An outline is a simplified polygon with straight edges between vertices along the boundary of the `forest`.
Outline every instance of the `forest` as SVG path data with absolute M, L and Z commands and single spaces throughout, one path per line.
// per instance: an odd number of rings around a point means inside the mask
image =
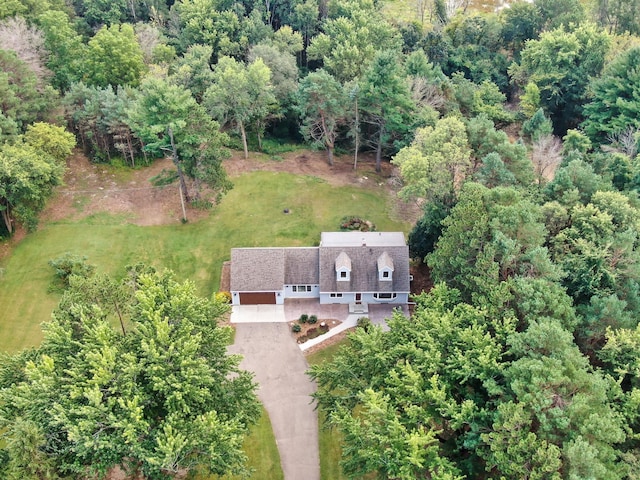
M 434 288 L 418 296 L 412 317 L 394 316 L 388 333 L 376 328 L 358 329 L 330 362 L 313 366 L 309 374 L 319 385 L 314 399 L 343 437 L 343 471 L 351 478 L 369 474 L 388 479 L 640 479 L 640 198 L 640 0 L 519 0 L 498 11 L 480 11 L 467 0 L 411 0 L 408 14 L 397 14 L 397 0 L 3 0 L 0 9 L 0 237 L 10 237 L 17 228 L 36 229 L 39 214 L 63 177 L 66 158 L 78 147 L 94 162 L 136 167 L 169 156 L 175 168 L 162 181 L 179 183 L 184 201 L 205 207 L 220 201 L 233 186 L 222 165 L 230 150 L 270 152 L 289 144 L 304 144 L 323 151 L 330 166 L 336 154 L 350 154 L 357 169 L 359 154 L 372 153 L 378 171 L 388 161 L 400 170 L 402 199 L 419 204 L 423 212 L 408 237 L 412 258 L 428 267 Z M 191 377 L 224 383 L 238 365 L 220 358 L 225 339 L 201 323 L 217 307 L 200 305 L 189 288 L 153 271 L 131 280 L 122 301 L 135 304 L 139 333 L 111 346 L 90 304 L 77 298 L 104 295 L 79 280 L 66 294 L 42 348 L 4 359 L 0 374 L 0 426 L 11 448 L 1 450 L 0 461 L 17 478 L 56 478 L 81 472 L 97 474 L 122 459 L 144 459 L 135 465 L 151 478 L 163 478 L 193 464 L 170 457 L 176 437 L 159 429 L 168 456 L 156 458 L 144 448 L 109 451 L 96 439 L 75 450 L 59 438 L 46 437 L 60 425 L 74 425 L 76 437 L 91 438 L 78 418 L 91 417 L 98 386 L 48 385 L 44 379 L 72 349 L 81 361 L 68 368 L 79 378 L 93 361 L 90 348 L 104 348 L 138 363 L 143 353 L 162 379 L 160 352 L 151 352 L 145 336 L 159 327 L 144 302 L 171 311 L 173 295 L 189 307 L 190 319 L 173 340 L 180 346 L 199 339 L 188 351 L 222 365 L 218 372 L 192 370 Z M 165 399 L 182 429 L 180 409 L 203 407 L 198 440 L 227 450 L 229 465 L 201 444 L 190 445 L 188 460 L 209 458 L 211 472 L 225 473 L 241 462 L 238 434 L 257 417 L 249 379 L 239 376 L 216 401 L 235 392 L 246 401 L 218 417 L 192 391 L 194 404 L 186 407 L 170 395 Z M 71 396 L 87 396 L 86 410 L 60 410 L 45 430 L 37 428 L 41 392 L 57 392 L 59 387 Z M 121 364 L 122 391 L 150 395 L 154 382 L 136 384 L 137 373 Z M 149 426 L 132 415 L 126 430 L 132 439 Z M 82 346 L 73 341 L 80 328 L 91 343 Z M 206 437 L 206 426 L 219 425 L 220 437 Z M 35 447 L 14 444 L 21 437 L 33 439 Z M 114 296 L 101 308 L 118 308 Z

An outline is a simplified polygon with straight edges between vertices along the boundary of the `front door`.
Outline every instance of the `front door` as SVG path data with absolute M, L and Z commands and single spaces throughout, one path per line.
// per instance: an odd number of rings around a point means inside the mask
M 355 302 L 356 304 L 360 304 L 362 300 L 362 294 L 360 293 L 356 293 L 355 296 Z

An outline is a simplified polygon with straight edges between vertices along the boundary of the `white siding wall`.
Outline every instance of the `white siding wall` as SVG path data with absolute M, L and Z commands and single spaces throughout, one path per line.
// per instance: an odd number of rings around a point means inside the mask
M 300 292 L 300 285 L 296 285 L 296 292 L 294 292 L 293 285 L 285 285 L 283 290 L 285 298 L 317 298 L 320 296 L 320 292 L 319 285 L 310 285 L 311 289 L 311 292 L 306 291 Z
M 362 293 L 361 298 L 361 303 L 374 304 L 408 304 L 408 293 L 397 293 L 395 299 L 378 299 L 374 298 L 374 292 Z M 344 304 L 355 303 L 355 293 L 342 293 L 342 297 L 331 297 L 330 293 L 320 293 L 320 304 Z

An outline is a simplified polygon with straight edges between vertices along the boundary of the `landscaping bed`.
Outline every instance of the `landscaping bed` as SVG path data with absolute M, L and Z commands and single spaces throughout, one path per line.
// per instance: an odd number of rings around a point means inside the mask
M 289 322 L 289 326 L 293 336 L 298 344 L 302 344 L 309 340 L 323 335 L 342 323 L 342 322 L 336 319 L 320 319 L 313 315 L 302 314 L 298 320 Z

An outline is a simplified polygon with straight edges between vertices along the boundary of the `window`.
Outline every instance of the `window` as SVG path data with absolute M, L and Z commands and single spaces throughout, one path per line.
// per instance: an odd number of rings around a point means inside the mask
M 292 291 L 295 292 L 301 293 L 306 292 L 310 292 L 312 291 L 312 287 L 309 285 L 293 285 L 292 287 Z
M 340 274 L 340 278 L 347 278 L 347 272 L 345 271 L 341 271 Z
M 396 294 L 394 293 L 374 293 L 373 296 L 375 299 L 386 300 L 391 300 L 396 298 Z
M 330 296 L 332 298 L 342 298 L 343 294 L 341 293 L 331 293 Z
M 389 278 L 389 271 L 383 271 L 382 273 L 382 277 L 385 278 Z

